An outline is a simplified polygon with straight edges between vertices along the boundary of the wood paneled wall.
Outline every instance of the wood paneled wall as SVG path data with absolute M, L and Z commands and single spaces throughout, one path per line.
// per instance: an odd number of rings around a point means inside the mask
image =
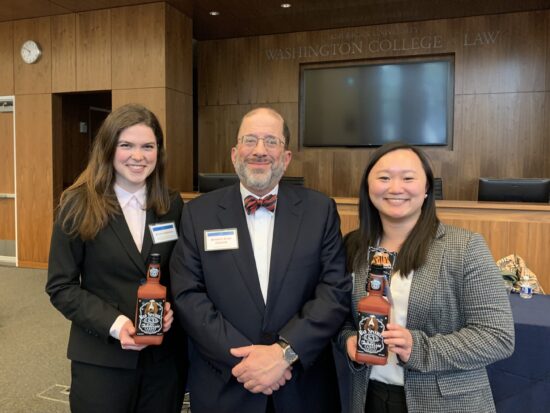
M 17 238 L 18 262 L 19 266 L 42 267 L 46 266 L 53 221 L 54 202 L 53 195 L 53 180 L 52 131 L 51 127 L 52 109 L 52 94 L 30 94 L 16 96 L 16 179 L 17 221 L 18 225 Z
M 373 149 L 359 148 L 302 148 L 298 141 L 300 64 L 362 60 L 424 55 L 453 54 L 455 61 L 455 91 L 453 143 L 448 147 L 426 148 L 436 175 L 442 177 L 445 197 L 449 199 L 473 200 L 477 198 L 477 182 L 479 177 L 550 177 L 550 139 L 549 135 L 550 89 L 550 11 L 541 11 L 341 29 L 202 42 L 198 44 L 198 87 L 199 101 L 198 126 L 199 172 L 233 172 L 229 155 L 240 118 L 250 108 L 260 105 L 272 106 L 281 112 L 291 127 L 293 159 L 286 174 L 304 176 L 307 185 L 333 196 L 357 196 L 361 176 Z
M 53 142 L 61 142 L 57 135 L 62 130 L 57 123 L 62 118 L 57 112 L 62 106 L 56 93 L 100 91 L 112 91 L 113 107 L 132 102 L 145 104 L 158 115 L 165 132 L 170 158 L 178 160 L 168 165 L 169 184 L 176 190 L 192 190 L 192 184 L 192 42 L 192 22 L 183 13 L 164 2 L 0 23 L 0 95 L 15 95 L 17 168 L 18 259 L 20 265 L 42 267 L 46 265 L 55 203 L 61 186 L 58 160 L 63 158 L 58 147 L 53 148 Z M 36 40 L 43 48 L 41 59 L 33 65 L 24 64 L 18 55 L 21 44 L 28 39 Z
M 14 80 L 13 51 L 13 22 L 4 22 L 0 24 L 0 43 L 0 74 L 1 72 L 0 81 L 0 95 L 14 95 Z
M 78 14 L 76 18 L 76 79 L 77 91 L 98 90 L 108 90 L 112 88 L 112 73 L 118 72 L 117 68 L 112 67 L 115 52 L 112 53 L 112 30 L 114 33 L 114 28 L 115 24 L 111 22 L 111 10 L 100 10 L 96 11 L 83 13 Z

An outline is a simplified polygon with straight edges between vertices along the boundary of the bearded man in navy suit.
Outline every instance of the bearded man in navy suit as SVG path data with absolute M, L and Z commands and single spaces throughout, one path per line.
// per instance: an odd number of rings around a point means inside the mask
M 231 158 L 241 183 L 204 194 L 189 202 L 184 209 L 181 222 L 181 234 L 173 253 L 171 263 L 171 279 L 176 311 L 191 340 L 189 387 L 192 413 L 337 412 L 340 408 L 337 381 L 330 339 L 337 333 L 348 311 L 352 280 L 345 275 L 345 258 L 341 241 L 340 224 L 335 202 L 319 192 L 279 182 L 292 158 L 289 146 L 290 132 L 282 116 L 271 108 L 256 108 L 243 117 Z

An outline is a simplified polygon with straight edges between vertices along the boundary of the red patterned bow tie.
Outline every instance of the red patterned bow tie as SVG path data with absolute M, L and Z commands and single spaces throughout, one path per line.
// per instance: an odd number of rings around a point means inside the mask
M 254 214 L 259 207 L 263 207 L 270 211 L 270 212 L 274 212 L 276 205 L 277 195 L 269 195 L 263 199 L 259 199 L 251 195 L 245 197 L 244 203 L 245 209 L 249 215 Z

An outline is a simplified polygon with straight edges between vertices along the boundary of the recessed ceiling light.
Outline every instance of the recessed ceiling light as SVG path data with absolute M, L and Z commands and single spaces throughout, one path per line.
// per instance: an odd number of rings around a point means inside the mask
M 279 6 L 282 8 L 290 8 L 292 5 L 289 3 L 283 3 Z
M 213 10 L 214 11 L 211 11 L 208 13 L 212 16 L 217 16 L 221 13 L 220 12 Z

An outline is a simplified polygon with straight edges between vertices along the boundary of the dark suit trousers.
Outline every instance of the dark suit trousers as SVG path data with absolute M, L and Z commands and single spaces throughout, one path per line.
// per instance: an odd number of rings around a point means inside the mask
M 186 378 L 182 377 L 185 370 L 171 358 L 155 362 L 146 348 L 140 356 L 137 369 L 124 369 L 99 366 L 73 361 L 71 365 L 72 380 L 70 394 L 70 405 L 72 413 L 170 413 L 181 413 Z

